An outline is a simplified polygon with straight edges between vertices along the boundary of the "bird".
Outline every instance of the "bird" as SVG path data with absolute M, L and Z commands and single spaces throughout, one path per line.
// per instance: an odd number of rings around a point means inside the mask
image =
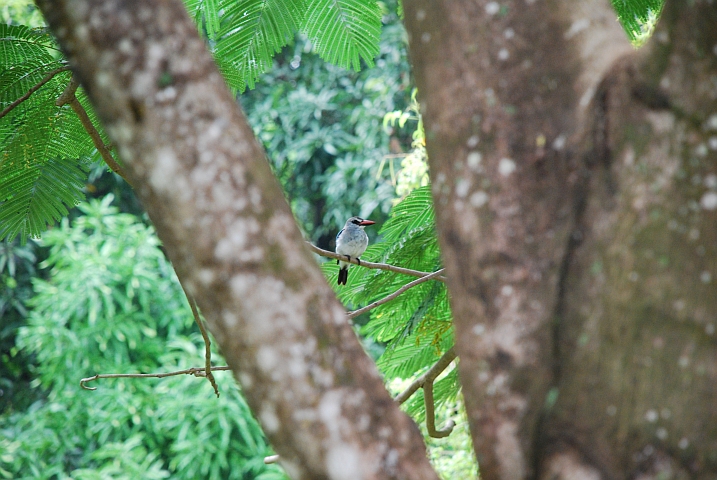
M 360 263 L 359 256 L 364 253 L 368 245 L 368 237 L 364 230 L 365 226 L 376 224 L 374 221 L 363 219 L 357 216 L 348 219 L 343 229 L 336 235 L 336 254 L 345 255 L 348 259 L 355 258 Z M 338 277 L 338 285 L 346 285 L 350 263 L 337 260 L 337 262 L 340 266 Z

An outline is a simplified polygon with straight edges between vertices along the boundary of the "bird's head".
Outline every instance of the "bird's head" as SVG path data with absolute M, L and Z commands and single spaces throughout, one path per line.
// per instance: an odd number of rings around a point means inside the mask
M 371 220 L 362 219 L 362 218 L 355 216 L 356 217 L 352 217 L 347 221 L 346 226 L 348 226 L 351 224 L 358 226 L 362 228 L 366 226 L 372 225 L 376 223 L 375 222 Z

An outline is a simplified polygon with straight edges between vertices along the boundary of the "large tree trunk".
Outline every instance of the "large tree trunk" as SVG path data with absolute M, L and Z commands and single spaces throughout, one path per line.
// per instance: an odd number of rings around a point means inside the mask
M 655 37 L 644 50 L 634 51 L 627 43 L 606 1 L 420 1 L 405 2 L 412 60 L 423 105 L 439 233 L 447 269 L 454 313 L 461 380 L 483 478 L 714 478 L 717 474 L 717 173 L 717 7 L 706 1 L 670 3 Z
M 420 432 L 387 393 L 372 361 L 367 357 L 348 323 L 346 315 L 307 249 L 282 193 L 252 133 L 179 0 L 45 1 L 38 2 L 125 162 L 127 173 L 152 221 L 180 278 L 197 300 L 226 359 L 242 386 L 246 397 L 290 476 L 296 479 L 437 479 L 427 460 Z

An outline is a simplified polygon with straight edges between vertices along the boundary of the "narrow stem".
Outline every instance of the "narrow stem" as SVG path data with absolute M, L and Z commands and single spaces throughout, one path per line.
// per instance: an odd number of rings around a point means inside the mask
M 119 164 L 116 162 L 108 148 L 104 143 L 99 133 L 92 123 L 86 111 L 77 98 L 75 93 L 80 83 L 73 77 L 64 92 L 58 98 L 56 102 L 56 106 L 62 106 L 68 104 L 78 116 L 84 128 L 91 138 L 95 147 L 111 170 L 121 176 L 127 183 L 131 185 L 127 178 L 125 173 Z
M 186 369 L 177 371 L 160 373 L 136 374 L 98 374 L 91 377 L 84 378 L 80 380 L 80 385 L 83 389 L 90 390 L 96 390 L 96 387 L 90 387 L 86 386 L 86 383 L 100 379 L 109 378 L 163 378 L 172 376 L 183 375 L 206 376 L 206 367 L 193 367 Z M 231 369 L 227 366 L 218 366 L 216 367 L 211 367 L 211 371 L 226 371 Z
M 206 376 L 213 388 L 217 397 L 219 397 L 219 393 L 217 384 L 213 375 L 211 372 L 212 369 L 211 364 L 211 343 L 203 322 L 200 317 L 196 302 L 193 297 L 189 295 L 183 283 L 180 280 L 180 286 L 181 286 L 189 304 L 195 321 L 199 328 L 203 338 L 205 346 L 205 372 Z
M 394 299 L 409 289 L 427 281 L 435 278 L 442 274 L 445 270 L 443 268 L 435 272 L 426 275 L 403 286 L 391 294 L 364 307 L 348 313 L 347 315 L 349 319 L 353 318 Z

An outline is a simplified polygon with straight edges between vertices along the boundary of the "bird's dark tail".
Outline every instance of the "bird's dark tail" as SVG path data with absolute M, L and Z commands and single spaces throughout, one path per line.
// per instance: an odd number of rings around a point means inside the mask
M 348 266 L 343 266 L 345 267 L 340 268 L 338 275 L 338 279 L 337 281 L 338 285 L 346 285 L 348 274 Z

